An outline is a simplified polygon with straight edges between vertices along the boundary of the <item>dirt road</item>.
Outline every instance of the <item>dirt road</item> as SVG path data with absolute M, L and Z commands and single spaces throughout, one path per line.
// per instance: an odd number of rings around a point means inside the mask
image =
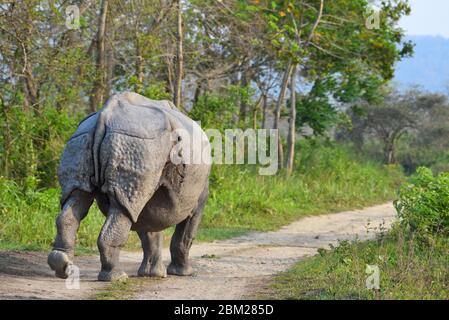
M 359 210 L 304 218 L 273 232 L 256 232 L 228 240 L 209 243 L 193 244 L 191 255 L 196 273 L 193 277 L 178 277 L 170 276 L 164 279 L 151 280 L 145 281 L 133 298 L 138 299 L 239 299 L 249 295 L 254 289 L 266 283 L 270 276 L 285 270 L 300 259 L 315 254 L 318 248 L 326 248 L 331 244 L 337 244 L 338 240 L 368 239 L 384 229 L 388 229 L 395 217 L 395 211 L 391 203 Z M 98 256 L 76 257 L 75 263 L 80 269 L 80 289 L 67 289 L 65 280 L 56 279 L 46 265 L 46 253 L 2 251 L 0 255 L 0 299 L 85 299 L 93 297 L 97 291 L 105 288 L 106 284 L 97 282 L 96 278 L 100 265 Z M 135 275 L 141 260 L 141 253 L 123 252 L 121 258 L 125 270 L 130 276 Z M 164 249 L 164 259 L 168 264 L 169 256 L 168 249 Z

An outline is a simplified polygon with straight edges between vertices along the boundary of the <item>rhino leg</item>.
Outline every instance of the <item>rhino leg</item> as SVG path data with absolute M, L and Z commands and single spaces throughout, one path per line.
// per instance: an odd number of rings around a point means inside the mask
M 48 257 L 48 263 L 51 269 L 55 271 L 56 276 L 64 279 L 68 277 L 69 269 L 68 267 L 73 264 L 74 248 L 77 230 L 78 230 L 81 220 L 86 216 L 93 201 L 93 195 L 89 193 L 79 190 L 74 190 L 65 202 L 59 215 L 56 221 L 57 233 L 53 246 L 53 250 Z
M 107 218 L 103 226 L 97 242 L 100 253 L 101 266 L 101 270 L 98 276 L 98 281 L 110 281 L 126 279 L 127 277 L 126 273 L 118 269 L 120 249 L 126 243 L 132 223 L 130 219 L 119 205 L 113 202 L 110 205 Z
M 103 214 L 106 218 L 108 215 L 109 209 L 109 205 L 110 207 L 108 196 L 105 194 L 99 193 L 95 195 L 95 199 L 98 207 L 99 209 Z
M 193 210 L 192 215 L 177 225 L 170 244 L 171 262 L 167 269 L 167 273 L 171 275 L 185 276 L 192 275 L 193 270 L 189 262 L 189 252 L 203 214 L 203 210 L 207 200 L 208 192 L 208 187 L 206 186 L 199 199 L 197 207 Z
M 162 256 L 163 232 L 138 232 L 138 234 L 142 244 L 143 254 L 143 260 L 141 265 L 138 271 L 138 276 L 145 277 L 143 276 L 158 277 L 166 277 L 166 268 L 162 261 Z

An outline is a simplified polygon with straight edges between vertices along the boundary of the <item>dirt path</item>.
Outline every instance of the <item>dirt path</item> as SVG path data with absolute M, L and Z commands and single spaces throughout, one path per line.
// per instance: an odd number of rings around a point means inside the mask
M 367 239 L 372 238 L 377 233 L 389 227 L 395 218 L 395 210 L 390 203 L 360 210 L 304 218 L 274 232 L 256 232 L 228 240 L 209 243 L 193 244 L 191 255 L 196 275 L 192 277 L 176 277 L 170 276 L 164 279 L 151 280 L 145 281 L 141 291 L 134 296 L 135 299 L 240 299 L 253 292 L 254 288 L 263 284 L 270 276 L 285 270 L 300 259 L 315 254 L 318 248 L 326 248 L 331 244 L 337 244 L 338 240 Z M 0 252 L 0 299 L 80 299 L 92 297 L 96 291 L 105 288 L 105 284 L 97 282 L 96 278 L 100 264 L 98 257 L 76 257 L 76 265 L 80 267 L 81 279 L 79 290 L 67 289 L 65 280 L 55 279 L 46 264 L 46 254 L 31 252 L 8 252 Z M 121 260 L 128 275 L 135 275 L 141 260 L 141 253 L 123 252 Z M 169 256 L 168 249 L 164 249 L 164 259 L 168 264 Z

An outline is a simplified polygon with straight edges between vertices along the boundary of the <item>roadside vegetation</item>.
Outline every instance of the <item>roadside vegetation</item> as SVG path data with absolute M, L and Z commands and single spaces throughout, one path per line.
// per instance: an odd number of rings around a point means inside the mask
M 290 270 L 275 277 L 270 286 L 259 293 L 259 297 L 271 299 L 445 299 L 449 299 L 449 240 L 449 217 L 447 209 L 449 205 L 449 174 L 443 173 L 435 177 L 429 169 L 420 168 L 415 176 L 399 190 L 399 200 L 395 202 L 400 219 L 391 231 L 381 235 L 375 240 L 364 242 L 343 242 L 330 250 L 320 250 L 318 255 L 297 264 Z M 367 265 L 378 266 L 380 278 L 379 290 L 366 289 L 366 280 L 368 276 L 366 272 Z

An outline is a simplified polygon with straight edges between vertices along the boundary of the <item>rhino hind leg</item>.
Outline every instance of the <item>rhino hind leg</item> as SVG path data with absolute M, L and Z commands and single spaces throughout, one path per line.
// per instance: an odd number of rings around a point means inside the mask
M 95 199 L 98 207 L 105 217 L 107 217 L 110 205 L 108 196 L 106 194 L 98 193 L 95 195 Z
M 64 279 L 68 277 L 70 270 L 69 266 L 73 264 L 74 248 L 77 230 L 78 230 L 81 220 L 85 218 L 93 201 L 93 194 L 79 190 L 74 190 L 65 202 L 59 215 L 56 222 L 57 232 L 52 251 L 48 257 L 48 263 L 52 270 L 54 270 L 56 276 Z
M 142 244 L 142 248 L 144 254 L 142 263 L 138 271 L 138 276 L 142 277 L 146 276 L 155 277 L 166 277 L 167 274 L 165 265 L 163 263 L 162 258 L 163 232 L 149 232 L 139 231 L 138 234 Z
M 194 239 L 203 214 L 203 210 L 207 200 L 208 194 L 208 187 L 207 184 L 199 199 L 197 207 L 193 210 L 192 215 L 177 225 L 176 226 L 175 231 L 172 237 L 170 245 L 171 261 L 167 269 L 167 273 L 171 275 L 188 276 L 193 274 L 193 270 L 189 262 L 189 252 Z
M 98 281 L 109 281 L 122 280 L 127 278 L 127 274 L 118 268 L 120 251 L 121 247 L 126 243 L 132 223 L 132 222 L 122 207 L 114 201 L 110 203 L 107 218 L 102 228 L 97 242 L 100 253 L 101 266 L 101 270 L 98 276 Z

